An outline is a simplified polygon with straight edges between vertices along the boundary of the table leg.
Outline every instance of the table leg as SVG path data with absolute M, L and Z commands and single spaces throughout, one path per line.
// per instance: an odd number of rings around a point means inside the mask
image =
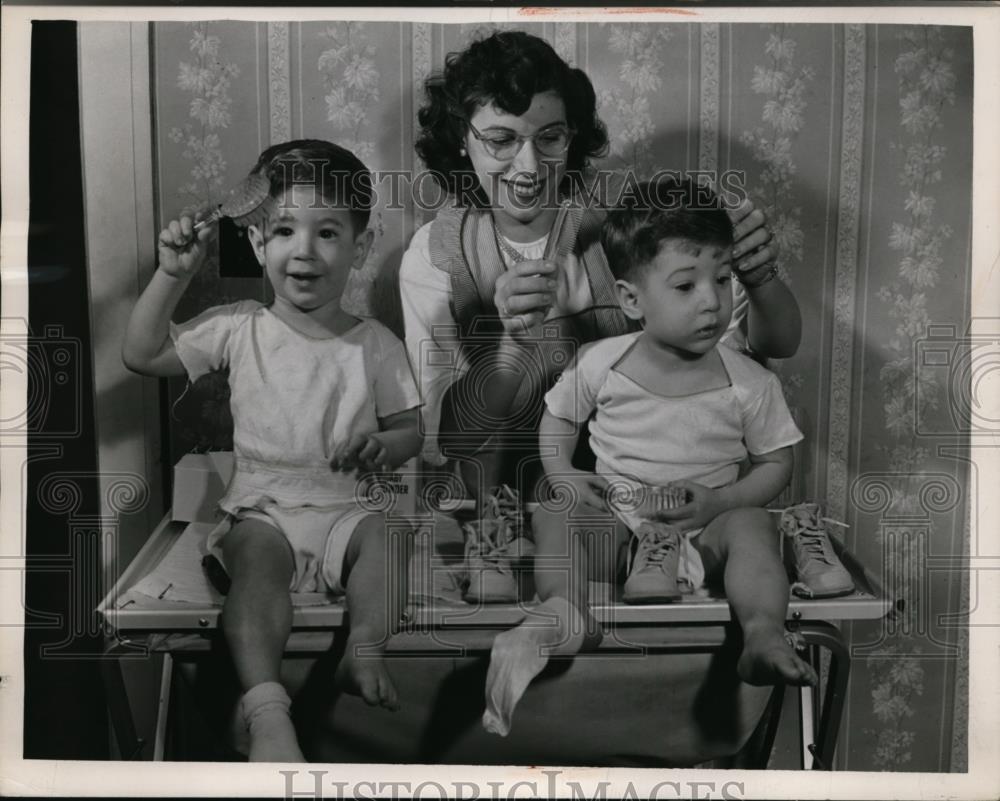
M 815 720 L 813 712 L 814 708 L 814 692 L 812 687 L 807 685 L 799 688 L 800 717 L 801 755 L 801 766 L 803 770 L 815 768 L 814 754 L 815 750 Z
M 829 650 L 831 658 L 814 747 L 808 751 L 813 755 L 813 767 L 832 771 L 834 754 L 845 702 L 850 671 L 850 653 L 840 631 L 830 623 L 813 622 L 800 625 L 799 630 L 808 644 Z M 815 668 L 819 670 L 818 659 Z
M 153 756 L 153 761 L 163 761 L 164 755 L 172 686 L 173 660 L 169 652 L 164 652 L 162 659 L 161 679 L 158 700 Z
M 134 760 L 138 759 L 145 744 L 144 740 L 137 735 L 122 672 L 118 646 L 113 645 L 105 651 L 104 658 L 100 660 L 100 670 L 105 689 L 110 718 L 121 760 Z

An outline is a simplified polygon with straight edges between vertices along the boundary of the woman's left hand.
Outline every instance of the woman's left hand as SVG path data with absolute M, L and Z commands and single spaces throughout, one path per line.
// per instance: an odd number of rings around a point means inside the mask
M 494 299 L 500 319 L 506 331 L 515 337 L 522 336 L 538 329 L 554 300 L 557 283 L 556 276 L 557 264 L 550 260 L 525 260 L 514 265 L 497 279 Z
M 654 520 L 674 525 L 685 531 L 702 528 L 725 510 L 722 498 L 718 490 L 687 480 L 669 482 L 668 487 L 686 490 L 689 501 L 683 505 L 672 509 L 666 509 L 653 512 L 649 517 Z
M 747 272 L 775 260 L 778 255 L 778 246 L 767 224 L 767 219 L 763 210 L 756 208 L 750 199 L 745 199 L 737 208 L 727 210 L 734 227 L 733 269 L 737 274 Z

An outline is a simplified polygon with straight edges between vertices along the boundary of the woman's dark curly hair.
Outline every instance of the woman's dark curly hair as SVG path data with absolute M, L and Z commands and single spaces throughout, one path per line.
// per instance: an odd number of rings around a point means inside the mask
M 563 99 L 569 126 L 576 132 L 567 154 L 567 175 L 582 174 L 590 159 L 605 154 L 608 142 L 607 131 L 596 112 L 596 97 L 592 82 L 582 70 L 571 68 L 544 40 L 522 31 L 501 31 L 469 45 L 464 51 L 447 55 L 443 73 L 433 75 L 425 81 L 426 101 L 417 114 L 421 129 L 415 149 L 442 188 L 455 195 L 466 188 L 458 181 L 461 174 L 474 174 L 470 158 L 460 154 L 467 132 L 466 122 L 481 105 L 491 102 L 505 112 L 519 116 L 527 111 L 535 94 L 553 90 Z M 477 181 L 471 201 L 485 204 L 485 196 Z

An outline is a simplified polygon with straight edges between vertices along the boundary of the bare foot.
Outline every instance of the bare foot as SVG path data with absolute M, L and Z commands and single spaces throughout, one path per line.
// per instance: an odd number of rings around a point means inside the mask
M 504 737 L 509 733 L 513 712 L 528 685 L 546 665 L 551 655 L 566 655 L 578 653 L 584 642 L 583 619 L 579 611 L 563 598 L 553 597 L 542 604 L 515 628 L 500 634 L 494 639 L 486 683 L 486 708 L 482 720 L 484 728 L 490 732 Z
M 359 632 L 352 632 L 348 638 L 344 655 L 337 668 L 334 679 L 336 684 L 345 692 L 362 697 L 365 702 L 372 706 L 379 705 L 387 709 L 396 710 L 399 706 L 398 695 L 384 663 L 382 652 L 377 650 L 371 645 L 373 641 L 371 637 Z
M 800 658 L 786 640 L 782 629 L 762 629 L 754 631 L 744 631 L 744 641 L 743 650 L 736 667 L 742 680 L 752 685 L 771 685 L 783 683 L 798 685 L 814 685 L 819 681 L 815 671 L 810 665 Z

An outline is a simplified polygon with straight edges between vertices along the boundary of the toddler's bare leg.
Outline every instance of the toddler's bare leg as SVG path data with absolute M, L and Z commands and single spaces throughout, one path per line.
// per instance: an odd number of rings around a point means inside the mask
M 290 700 L 279 681 L 281 659 L 291 628 L 292 611 L 289 588 L 294 565 L 291 549 L 283 534 L 272 526 L 255 519 L 237 522 L 223 540 L 223 555 L 232 583 L 223 608 L 222 625 L 234 662 L 237 674 L 245 693 L 240 703 L 243 718 L 251 737 L 249 757 L 251 761 L 286 762 L 304 762 L 289 712 Z
M 486 683 L 486 710 L 483 716 L 483 725 L 490 732 L 504 736 L 509 732 L 513 712 L 528 685 L 546 665 L 551 655 L 575 655 L 583 646 L 588 619 L 598 631 L 590 616 L 587 603 L 587 566 L 586 551 L 579 539 L 571 534 L 566 513 L 557 513 L 541 507 L 533 516 L 532 527 L 535 537 L 535 576 L 537 592 L 543 603 L 514 628 L 498 635 L 494 640 Z
M 727 597 L 741 626 L 744 640 L 743 650 L 737 666 L 741 678 L 750 684 L 763 685 L 786 683 L 800 685 L 817 683 L 817 677 L 813 668 L 800 658 L 786 641 L 784 624 L 787 612 L 789 588 L 785 572 L 780 560 L 776 530 L 767 512 L 758 508 L 744 508 L 729 511 L 714 519 L 693 542 L 710 561 L 724 564 L 724 584 Z
M 397 631 L 407 601 L 408 567 L 412 546 L 412 531 L 387 532 L 385 517 L 374 514 L 365 518 L 356 528 L 349 543 L 345 560 L 347 602 L 350 616 L 350 628 L 344 656 L 337 669 L 335 680 L 346 692 L 359 695 L 369 704 L 398 709 L 398 695 L 384 663 L 383 655 L 389 636 Z

